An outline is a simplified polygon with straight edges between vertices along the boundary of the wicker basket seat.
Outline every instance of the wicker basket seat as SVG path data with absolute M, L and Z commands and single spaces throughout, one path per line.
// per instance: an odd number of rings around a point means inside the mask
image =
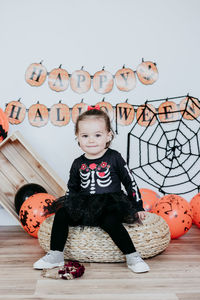
M 75 227 L 70 227 L 67 241 L 64 250 L 64 255 L 65 259 L 76 260 L 80 262 L 125 262 L 125 257 L 123 254 L 114 243 L 108 234 L 98 227 L 83 227 L 77 226 Z M 146 219 L 143 222 L 143 224 L 136 223 L 132 224 L 123 224 L 129 233 L 131 238 L 133 241 L 137 251 L 141 254 L 142 258 L 147 258 L 152 257 L 160 253 L 166 249 L 170 241 L 170 234 L 168 226 L 164 219 L 157 215 L 152 213 L 147 213 Z M 52 225 L 54 216 L 50 216 L 42 223 L 38 232 L 38 240 L 42 248 L 47 252 L 50 248 L 50 238 Z

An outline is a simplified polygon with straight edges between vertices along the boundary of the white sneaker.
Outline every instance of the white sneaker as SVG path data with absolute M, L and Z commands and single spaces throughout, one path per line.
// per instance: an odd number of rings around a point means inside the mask
M 127 263 L 128 268 L 132 271 L 136 273 L 141 273 L 148 272 L 150 269 L 147 263 L 145 263 L 143 259 L 140 256 L 138 252 L 136 252 L 126 255 Z
M 63 252 L 54 250 L 50 250 L 47 254 L 40 259 L 34 263 L 33 268 L 36 269 L 48 269 L 64 265 L 64 256 Z

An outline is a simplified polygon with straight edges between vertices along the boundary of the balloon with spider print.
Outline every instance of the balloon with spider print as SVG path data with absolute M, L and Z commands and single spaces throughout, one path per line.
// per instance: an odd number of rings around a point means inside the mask
M 180 196 L 173 194 L 163 196 L 153 207 L 151 212 L 155 213 L 163 218 L 167 223 L 168 224 L 172 239 L 175 239 L 183 235 L 188 232 L 192 225 L 192 209 L 190 205 L 185 199 Z
M 52 205 L 55 200 L 55 197 L 47 193 L 39 193 L 31 196 L 26 200 L 25 200 L 20 209 L 19 217 L 21 222 L 22 226 L 27 233 L 36 238 L 37 238 L 38 231 L 42 222 L 48 217 L 54 213 L 51 208 Z

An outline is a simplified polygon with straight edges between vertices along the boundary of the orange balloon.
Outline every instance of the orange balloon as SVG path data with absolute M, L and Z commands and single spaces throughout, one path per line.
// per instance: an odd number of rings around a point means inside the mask
M 193 223 L 199 227 L 200 229 L 200 193 L 199 193 L 193 197 L 190 202 L 191 208 L 192 206 L 193 216 Z
M 170 195 L 163 196 L 152 208 L 152 212 L 155 213 L 163 218 L 167 223 L 171 234 L 171 238 L 174 239 L 179 237 L 183 235 L 191 228 L 192 224 L 192 209 L 190 205 L 185 199 L 180 196 L 174 194 L 170 194 Z
M 50 208 L 55 199 L 55 197 L 47 193 L 39 193 L 31 196 L 29 198 L 25 200 L 20 209 L 19 216 L 22 226 L 27 233 L 36 238 L 37 238 L 38 231 L 42 222 L 48 217 L 54 213 L 50 213 Z
M 0 107 L 0 142 L 4 140 L 7 137 L 9 128 L 9 123 L 7 115 Z
M 141 190 L 140 188 L 141 198 L 143 202 L 143 207 L 145 210 L 146 211 L 151 212 L 153 205 L 155 205 L 155 204 L 160 198 L 160 196 L 154 191 L 149 189 L 143 188 Z

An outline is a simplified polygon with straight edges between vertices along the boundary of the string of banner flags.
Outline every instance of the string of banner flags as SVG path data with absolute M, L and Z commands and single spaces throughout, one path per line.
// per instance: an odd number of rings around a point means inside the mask
M 113 105 L 104 99 L 96 104 L 109 115 L 111 121 L 115 120 L 116 125 L 128 126 L 134 121 L 135 117 L 139 125 L 144 126 L 153 126 L 157 121 L 162 122 L 173 122 L 177 120 L 181 117 L 188 120 L 197 119 L 200 115 L 200 103 L 198 98 L 188 95 L 162 99 L 152 100 L 147 100 L 143 105 L 129 104 L 127 101 Z M 71 108 L 66 104 L 60 101 L 49 108 L 45 105 L 38 102 L 32 105 L 27 109 L 25 105 L 19 100 L 6 103 L 5 112 L 7 114 L 9 122 L 14 125 L 20 124 L 24 121 L 27 111 L 28 113 L 28 118 L 29 122 L 32 126 L 39 127 L 45 126 L 50 121 L 53 125 L 61 127 L 61 126 L 65 126 L 70 122 L 70 118 L 75 123 L 78 116 L 82 113 L 87 110 L 89 105 L 82 100 L 81 102 L 76 104 Z M 152 103 L 157 101 L 162 102 L 156 109 Z M 180 99 L 179 104 L 171 100 Z
M 48 76 L 48 83 L 50 88 L 57 92 L 66 90 L 70 84 L 72 90 L 77 93 L 86 93 L 91 87 L 91 82 L 93 79 L 93 88 L 97 93 L 104 94 L 111 92 L 114 84 L 114 79 L 117 87 L 120 91 L 128 92 L 135 88 L 136 84 L 136 75 L 143 84 L 147 85 L 152 84 L 158 80 L 158 72 L 156 63 L 142 59 L 142 63 L 140 63 L 135 71 L 124 66 L 113 75 L 104 69 L 97 71 L 93 76 L 82 68 L 70 74 L 60 66 L 48 73 L 42 62 L 30 64 L 25 73 L 25 79 L 28 84 L 32 86 L 38 87 L 42 85 Z M 95 104 L 108 113 L 111 121 L 115 120 L 116 124 L 116 133 L 117 131 L 117 125 L 128 126 L 134 121 L 135 117 L 139 125 L 144 126 L 152 126 L 156 121 L 163 122 L 171 122 L 177 120 L 180 116 L 180 112 L 184 118 L 190 120 L 197 119 L 200 115 L 200 107 L 198 98 L 189 96 L 189 94 L 184 96 L 145 101 L 142 105 L 128 104 L 128 98 L 125 102 L 119 103 L 114 106 L 103 98 L 103 100 Z M 5 111 L 11 124 L 16 125 L 23 122 L 28 111 L 28 121 L 32 126 L 39 127 L 45 126 L 50 120 L 53 125 L 61 127 L 67 125 L 71 120 L 75 123 L 78 116 L 88 109 L 88 104 L 83 101 L 76 104 L 71 108 L 61 100 L 50 108 L 45 105 L 38 102 L 32 105 L 28 108 L 22 103 L 20 99 L 6 103 Z M 156 109 L 151 103 L 155 101 L 163 101 Z M 178 98 L 182 98 L 179 105 L 172 100 Z
M 142 59 L 142 63 L 139 64 L 136 70 L 132 70 L 131 68 L 126 68 L 125 65 L 120 69 L 113 75 L 103 67 L 102 70 L 98 71 L 93 75 L 90 75 L 87 71 L 82 68 L 73 72 L 72 74 L 69 74 L 67 70 L 63 69 L 61 64 L 58 68 L 55 68 L 48 73 L 46 67 L 41 63 L 43 62 L 30 64 L 25 73 L 25 79 L 28 84 L 34 87 L 38 87 L 42 85 L 48 76 L 48 84 L 51 89 L 57 92 L 61 92 L 67 90 L 70 84 L 72 90 L 77 93 L 80 94 L 88 92 L 90 90 L 92 83 L 94 89 L 96 93 L 103 94 L 110 93 L 112 90 L 115 82 L 117 88 L 121 91 L 128 92 L 132 90 L 136 87 L 136 74 L 141 83 L 146 85 L 150 85 L 157 81 L 158 77 L 158 72 L 157 68 L 156 63 Z

